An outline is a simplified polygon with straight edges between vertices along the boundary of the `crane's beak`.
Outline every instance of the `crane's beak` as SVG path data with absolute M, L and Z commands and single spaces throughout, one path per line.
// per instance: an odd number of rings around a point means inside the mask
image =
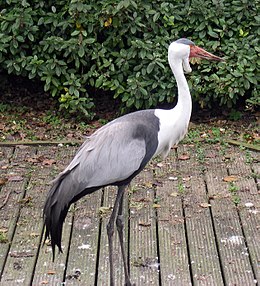
M 197 46 L 190 46 L 190 56 L 188 57 L 192 58 L 192 57 L 205 59 L 210 60 L 220 61 L 224 61 L 224 59 L 214 55 Z

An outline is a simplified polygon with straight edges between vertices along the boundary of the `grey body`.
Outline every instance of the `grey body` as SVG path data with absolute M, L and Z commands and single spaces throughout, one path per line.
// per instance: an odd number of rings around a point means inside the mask
M 108 185 L 116 185 L 114 186 L 128 185 L 132 178 L 140 172 L 154 155 L 158 145 L 159 120 L 154 114 L 154 110 L 139 111 L 117 118 L 99 129 L 88 138 L 80 148 L 74 158 L 68 166 L 53 182 L 52 188 L 50 190 L 44 208 L 44 213 L 46 229 L 46 238 L 50 233 L 53 252 L 56 244 L 61 252 L 61 245 L 62 225 L 71 204 L 75 202 L 82 197 Z

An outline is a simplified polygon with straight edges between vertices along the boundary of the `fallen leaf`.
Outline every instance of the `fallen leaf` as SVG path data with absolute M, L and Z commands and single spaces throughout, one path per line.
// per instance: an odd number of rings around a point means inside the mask
M 46 285 L 50 283 L 46 280 L 40 282 L 41 285 Z
M 4 170 L 8 169 L 9 165 L 4 165 L 0 168 L 3 170 Z
M 207 203 L 201 203 L 199 206 L 203 208 L 206 208 L 211 207 L 211 204 Z
M 42 164 L 45 165 L 51 166 L 52 165 L 56 163 L 57 162 L 53 159 L 46 159 L 44 160 L 43 160 Z
M 144 185 L 146 188 L 152 188 L 153 186 L 152 182 L 145 182 Z
M 162 206 L 158 204 L 153 204 L 152 207 L 155 208 L 160 208 Z
M 208 154 L 207 153 L 206 158 L 216 158 L 216 154 L 212 153 Z
M 111 210 L 111 207 L 100 207 L 99 210 L 99 214 L 103 215 L 107 213 Z
M 249 208 L 255 207 L 254 206 L 254 204 L 250 202 L 246 202 L 248 203 L 245 203 L 245 206 Z
M 189 160 L 190 158 L 191 157 L 187 154 L 185 153 L 181 155 L 177 158 L 180 160 Z
M 169 195 L 172 197 L 177 197 L 178 195 L 178 193 L 176 192 L 174 192 Z
M 158 163 L 157 166 L 157 167 L 161 167 L 159 168 L 163 167 L 163 164 L 162 163 Z
M 177 181 L 178 179 L 178 177 L 169 177 L 168 179 L 172 181 Z
M 38 233 L 30 233 L 30 237 L 34 237 L 32 238 L 37 237 L 41 235 Z
M 229 175 L 231 176 L 228 176 L 224 178 L 223 177 L 223 181 L 228 182 L 233 182 L 238 180 L 238 177 L 234 175 Z
M 4 185 L 8 180 L 7 178 L 0 178 L 0 186 Z
M 139 225 L 144 227 L 148 227 L 151 226 L 151 223 L 147 222 L 140 222 Z
M 34 157 L 32 158 L 30 158 L 26 159 L 27 162 L 32 163 L 38 163 L 39 162 L 38 158 Z
M 55 275 L 56 273 L 56 271 L 52 270 L 50 270 L 46 273 L 49 275 Z

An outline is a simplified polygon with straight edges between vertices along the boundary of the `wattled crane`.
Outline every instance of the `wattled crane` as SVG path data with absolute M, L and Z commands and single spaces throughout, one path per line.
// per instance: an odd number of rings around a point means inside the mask
M 113 253 L 113 240 L 114 226 L 116 222 L 124 265 L 125 279 L 125 285 L 131 286 L 124 247 L 123 232 L 123 199 L 126 188 L 130 182 L 145 166 L 151 159 L 159 154 L 166 157 L 172 146 L 177 144 L 186 135 L 191 114 L 192 104 L 190 92 L 184 73 L 191 72 L 189 58 L 196 57 L 211 60 L 221 61 L 222 59 L 198 47 L 190 40 L 183 38 L 170 44 L 168 51 L 168 61 L 177 82 L 178 94 L 177 105 L 172 109 L 153 109 L 134 112 L 118 118 L 103 126 L 86 139 L 67 168 L 55 179 L 46 199 L 44 210 L 45 239 L 50 236 L 54 259 L 56 245 L 61 252 L 62 227 L 70 205 L 84 196 L 108 185 L 118 186 L 117 194 L 112 212 L 107 227 L 109 246 L 110 278 L 110 285 L 114 286 Z

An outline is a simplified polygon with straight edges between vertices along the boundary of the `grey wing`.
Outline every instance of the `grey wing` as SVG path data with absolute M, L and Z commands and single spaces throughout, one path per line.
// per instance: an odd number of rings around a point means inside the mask
M 139 138 L 133 138 L 131 130 L 131 124 L 119 122 L 100 129 L 89 138 L 86 141 L 81 147 L 76 155 L 69 165 L 58 177 L 54 182 L 61 179 L 66 178 L 73 187 L 74 188 L 73 192 L 78 194 L 85 189 L 95 187 L 107 185 L 122 181 L 130 177 L 133 173 L 139 169 L 146 153 L 145 141 Z

